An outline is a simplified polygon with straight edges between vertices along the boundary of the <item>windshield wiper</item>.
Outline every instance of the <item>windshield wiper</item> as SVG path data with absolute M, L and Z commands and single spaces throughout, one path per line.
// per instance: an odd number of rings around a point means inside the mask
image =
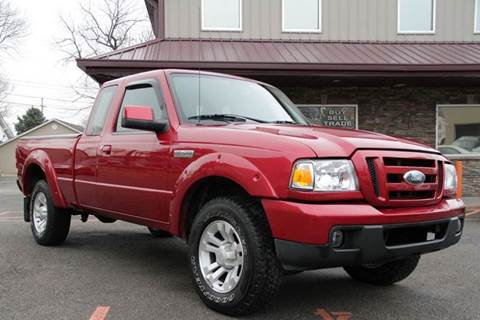
M 297 124 L 296 122 L 287 120 L 278 120 L 276 121 L 271 122 L 269 123 L 280 124 Z
M 210 114 L 208 115 L 202 115 L 192 116 L 187 119 L 190 120 L 211 120 L 216 121 L 233 122 L 240 121 L 245 122 L 248 120 L 260 123 L 266 123 L 267 121 L 257 119 L 249 117 L 231 114 Z

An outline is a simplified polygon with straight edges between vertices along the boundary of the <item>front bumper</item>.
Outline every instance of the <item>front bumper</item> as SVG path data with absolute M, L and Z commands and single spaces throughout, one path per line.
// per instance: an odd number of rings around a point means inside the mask
M 458 222 L 462 224 L 465 210 L 463 201 L 455 199 L 446 199 L 435 205 L 426 207 L 376 208 L 366 203 L 352 204 L 313 204 L 264 199 L 262 203 L 274 237 L 278 257 L 287 269 L 312 269 L 371 263 L 392 260 L 415 254 L 422 254 L 446 248 L 458 242 L 462 233 L 457 231 Z M 346 231 L 345 245 L 339 248 L 333 248 L 330 243 L 331 233 L 338 229 Z
M 463 227 L 463 216 L 439 221 L 410 224 L 390 225 L 336 226 L 333 230 L 342 230 L 345 236 L 344 244 L 338 248 L 334 248 L 331 244 L 323 245 L 311 245 L 276 239 L 275 243 L 277 255 L 285 269 L 300 270 L 325 268 L 345 266 L 351 266 L 389 261 L 413 255 L 423 254 L 440 250 L 456 244 L 460 240 Z

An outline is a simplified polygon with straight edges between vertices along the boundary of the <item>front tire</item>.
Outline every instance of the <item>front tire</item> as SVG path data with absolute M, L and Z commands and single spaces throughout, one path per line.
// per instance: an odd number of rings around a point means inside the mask
M 190 264 L 194 282 L 197 292 L 205 304 L 210 308 L 221 313 L 233 316 L 245 315 L 261 309 L 271 303 L 276 295 L 281 281 L 282 269 L 276 257 L 273 241 L 268 223 L 261 207 L 257 202 L 239 197 L 224 197 L 211 200 L 203 206 L 193 222 L 189 239 L 189 252 Z
M 385 286 L 392 285 L 405 279 L 415 270 L 419 262 L 420 256 L 416 255 L 410 257 L 385 263 L 377 266 L 375 265 L 369 265 L 349 267 L 344 267 L 344 269 L 352 278 L 361 282 L 367 283 L 380 286 Z
M 71 217 L 70 213 L 63 209 L 54 207 L 53 199 L 49 187 L 45 180 L 41 180 L 36 183 L 32 193 L 30 207 L 30 220 L 31 228 L 35 241 L 39 244 L 45 246 L 53 246 L 62 244 L 66 239 L 69 233 Z

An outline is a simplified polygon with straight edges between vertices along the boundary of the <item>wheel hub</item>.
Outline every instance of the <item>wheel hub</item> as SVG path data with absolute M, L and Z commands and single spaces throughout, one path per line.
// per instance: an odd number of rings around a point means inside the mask
M 216 258 L 219 265 L 225 268 L 230 269 L 231 269 L 237 265 L 238 263 L 239 258 L 236 251 L 235 247 L 232 243 L 228 243 L 219 247 L 219 251 L 220 252 L 216 253 Z

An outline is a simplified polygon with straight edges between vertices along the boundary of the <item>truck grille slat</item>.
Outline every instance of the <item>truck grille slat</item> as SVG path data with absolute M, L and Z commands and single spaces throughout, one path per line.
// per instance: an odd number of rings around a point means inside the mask
M 375 165 L 375 160 L 372 158 L 368 158 L 367 161 L 368 166 L 371 178 L 374 191 L 377 197 L 379 196 L 378 180 L 377 177 Z
M 431 168 L 435 167 L 435 160 L 416 159 L 402 158 L 398 158 L 384 157 L 383 159 L 385 166 L 400 167 L 420 167 Z

